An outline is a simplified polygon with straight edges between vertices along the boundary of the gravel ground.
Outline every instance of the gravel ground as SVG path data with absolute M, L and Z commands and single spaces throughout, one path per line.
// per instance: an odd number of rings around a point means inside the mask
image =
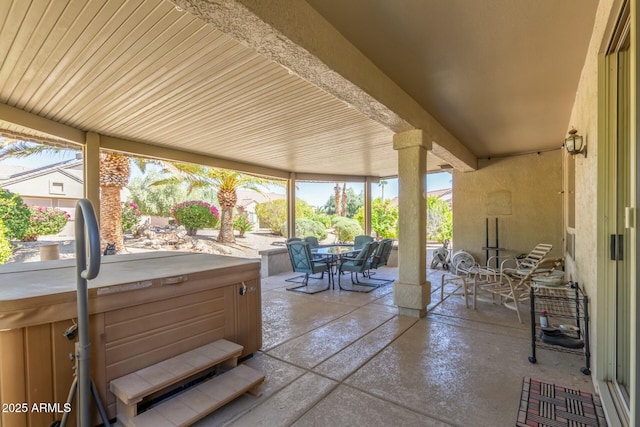
M 218 254 L 248 258 L 259 258 L 258 252 L 265 249 L 280 247 L 285 245 L 285 237 L 272 235 L 268 230 L 261 230 L 245 234 L 242 238 L 236 235 L 236 244 L 221 244 L 216 241 L 218 230 L 199 230 L 197 235 L 192 237 L 192 242 L 179 248 L 165 245 L 157 249 L 152 248 L 145 239 L 135 239 L 129 235 L 125 236 L 126 253 L 153 252 L 160 250 L 177 250 L 181 251 L 190 250 L 198 252 Z M 74 240 L 68 237 L 50 236 L 44 236 L 36 242 L 13 242 L 14 254 L 7 263 L 40 261 L 40 246 L 57 243 L 59 245 L 60 259 L 74 258 L 75 245 Z
M 199 230 L 197 235 L 192 237 L 192 243 L 178 248 L 170 246 L 163 246 L 158 249 L 154 249 L 143 239 L 135 239 L 129 235 L 125 236 L 126 253 L 155 252 L 159 250 L 172 251 L 191 251 L 249 258 L 260 258 L 259 251 L 272 248 L 285 247 L 285 237 L 272 235 L 268 230 L 259 230 L 255 232 L 246 233 L 242 238 L 236 235 L 236 244 L 221 244 L 216 241 L 218 230 Z M 36 242 L 13 242 L 14 254 L 6 263 L 40 261 L 40 246 L 57 243 L 59 247 L 60 259 L 75 258 L 75 249 L 74 240 L 68 237 L 44 236 Z M 427 261 L 429 266 L 432 259 L 432 250 L 442 245 L 430 241 L 427 248 Z M 320 242 L 323 244 L 331 244 L 336 243 L 335 236 L 330 233 L 327 239 Z

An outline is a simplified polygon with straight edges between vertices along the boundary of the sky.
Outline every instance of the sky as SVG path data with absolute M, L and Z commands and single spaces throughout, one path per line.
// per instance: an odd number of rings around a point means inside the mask
M 298 182 L 296 194 L 303 200 L 313 206 L 322 206 L 326 204 L 330 197 L 333 197 L 335 182 Z M 10 165 L 25 166 L 31 169 L 52 164 L 71 159 L 76 156 L 72 153 L 60 153 L 54 156 L 48 155 L 37 155 L 26 158 L 10 158 L 0 161 L 0 165 Z M 430 191 L 451 188 L 451 174 L 447 172 L 428 174 L 426 183 L 427 191 Z M 397 197 L 398 193 L 398 179 L 386 179 L 387 183 L 384 187 L 384 199 Z M 356 194 L 364 192 L 364 183 L 347 183 L 347 188 L 352 188 Z M 372 197 L 377 198 L 382 196 L 382 186 L 374 184 L 372 187 Z M 272 187 L 271 192 L 284 194 L 285 190 L 281 188 Z M 132 167 L 132 174 L 139 174 L 137 167 Z
M 326 204 L 329 198 L 333 197 L 334 192 L 335 182 L 321 183 L 313 182 L 298 182 L 297 196 L 313 206 L 322 206 Z M 431 191 L 452 188 L 451 180 L 453 176 L 448 172 L 428 174 L 426 183 L 427 187 L 427 191 Z M 398 179 L 386 179 L 387 183 L 384 187 L 384 198 L 387 199 L 393 198 L 398 196 Z M 356 194 L 364 191 L 364 183 L 347 183 L 347 188 L 352 188 Z M 378 184 L 372 185 L 372 198 L 382 197 L 382 187 Z M 282 191 L 273 191 L 277 193 Z

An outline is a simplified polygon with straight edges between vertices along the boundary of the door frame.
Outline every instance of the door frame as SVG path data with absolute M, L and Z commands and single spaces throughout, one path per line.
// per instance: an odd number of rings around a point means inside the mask
M 628 257 L 637 261 L 630 266 L 630 281 L 636 285 L 631 287 L 631 308 L 630 319 L 632 332 L 630 338 L 630 406 L 628 412 L 622 406 L 614 386 L 615 382 L 616 348 L 616 279 L 614 262 L 609 260 L 609 236 L 616 233 L 616 222 L 608 220 L 616 217 L 616 144 L 609 141 L 615 141 L 617 124 L 617 67 L 614 54 L 609 55 L 610 46 L 614 41 L 615 30 L 606 35 L 603 41 L 607 46 L 598 57 L 598 139 L 598 143 L 597 236 L 597 279 L 595 327 L 597 340 L 595 349 L 596 365 L 594 382 L 598 389 L 610 425 L 636 425 L 640 418 L 640 407 L 638 389 L 640 379 L 637 360 L 640 353 L 638 308 L 640 300 L 637 266 L 640 262 L 637 234 L 637 200 L 640 199 L 637 166 L 640 162 L 637 137 L 640 133 L 637 105 L 639 81 L 637 74 L 638 43 L 637 22 L 637 0 L 630 0 L 630 89 L 629 113 L 631 118 L 630 141 L 630 180 L 631 206 L 633 210 L 629 245 L 631 252 Z M 613 8 L 609 23 L 611 28 L 618 22 L 623 8 L 621 3 L 619 9 Z

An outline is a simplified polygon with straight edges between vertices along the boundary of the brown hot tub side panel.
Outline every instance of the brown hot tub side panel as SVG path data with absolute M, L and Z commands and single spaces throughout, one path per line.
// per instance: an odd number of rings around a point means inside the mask
M 246 260 L 229 265 L 229 260 L 223 260 L 225 268 L 216 268 L 216 259 L 225 257 L 197 254 L 198 267 L 191 272 L 176 267 L 176 275 L 141 280 L 137 271 L 137 281 L 127 283 L 114 281 L 105 286 L 90 288 L 89 292 L 92 375 L 110 417 L 115 418 L 115 398 L 107 388 L 111 380 L 221 338 L 238 343 L 244 347 L 243 356 L 256 352 L 262 345 L 259 263 Z M 51 304 L 47 305 L 47 295 L 37 295 L 11 303 L 0 299 L 0 398 L 2 402 L 27 402 L 64 403 L 71 385 L 73 362 L 68 359 L 75 345 L 63 336 L 75 316 L 75 292 L 50 296 Z M 30 412 L 26 414 L 1 414 L 0 426 L 47 425 L 62 415 Z M 110 261 L 109 268 L 101 270 L 100 277 L 105 281 L 105 275 L 122 276 L 117 270 L 117 262 Z M 153 272 L 153 265 L 138 256 L 133 265 L 127 263 L 128 270 L 138 265 Z M 195 259 L 184 255 L 174 260 L 193 265 Z M 0 290 L 3 286 L 3 270 L 0 268 Z M 169 258 L 155 261 L 169 263 L 173 261 Z M 28 281 L 28 274 L 22 271 L 21 275 Z M 19 308 L 10 312 L 7 307 Z

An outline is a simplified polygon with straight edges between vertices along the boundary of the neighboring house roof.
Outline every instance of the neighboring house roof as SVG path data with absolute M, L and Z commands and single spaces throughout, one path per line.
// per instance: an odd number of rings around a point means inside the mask
M 20 195 L 28 204 L 48 205 L 43 200 L 50 200 L 54 207 L 61 202 L 53 203 L 53 199 L 59 199 L 76 200 L 82 198 L 84 193 L 83 186 L 83 161 L 79 159 L 73 159 L 12 174 L 5 179 L 0 179 L 0 186 L 4 189 Z
M 26 166 L 10 165 L 6 165 L 0 164 L 0 181 L 7 179 L 11 176 L 18 173 L 22 172 L 26 170 Z
M 19 172 L 9 176 L 8 178 L 0 180 L 0 183 L 4 186 L 13 184 L 49 174 L 55 171 L 60 173 L 79 183 L 83 182 L 82 175 L 72 169 L 83 165 L 83 160 L 73 159 L 33 169 Z

